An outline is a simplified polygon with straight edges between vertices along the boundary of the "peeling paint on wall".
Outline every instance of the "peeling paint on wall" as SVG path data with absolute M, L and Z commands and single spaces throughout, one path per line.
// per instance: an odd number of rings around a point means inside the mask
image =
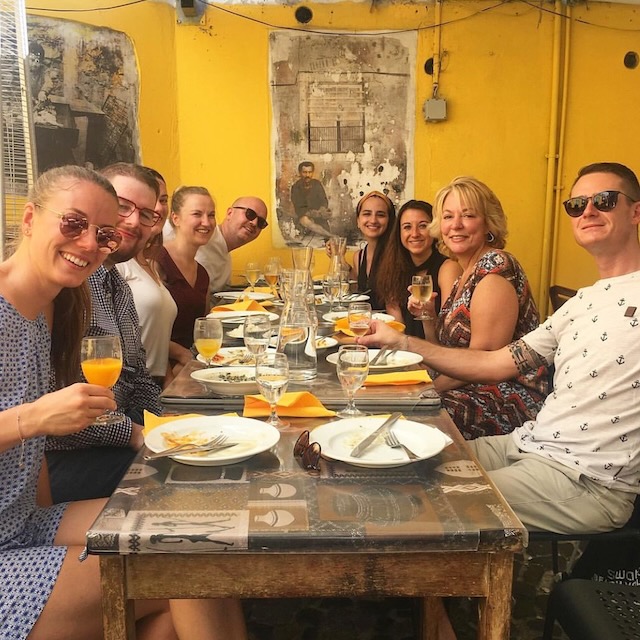
M 413 193 L 413 166 L 412 143 L 414 132 L 414 77 L 416 38 L 414 33 L 387 35 L 318 35 L 275 32 L 270 35 L 270 61 L 273 114 L 272 144 L 275 175 L 274 196 L 279 225 L 274 231 L 274 244 L 278 246 L 299 244 L 321 246 L 326 236 L 334 234 L 348 237 L 351 247 L 359 242 L 354 213 L 356 204 L 363 195 L 373 190 L 383 191 L 396 203 L 404 202 L 406 192 Z M 303 215 L 299 201 L 304 190 L 299 165 L 303 162 L 313 163 L 313 171 L 304 185 L 312 203 L 312 215 Z

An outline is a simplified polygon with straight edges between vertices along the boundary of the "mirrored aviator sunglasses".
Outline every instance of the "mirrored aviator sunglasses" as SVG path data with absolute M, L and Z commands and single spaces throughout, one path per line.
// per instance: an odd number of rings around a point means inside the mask
M 595 208 L 599 211 L 604 212 L 608 212 L 614 209 L 617 203 L 619 195 L 623 195 L 633 202 L 633 199 L 622 192 L 614 190 L 607 190 L 588 196 L 579 196 L 570 198 L 562 203 L 569 217 L 578 217 L 583 214 L 590 200 Z
M 320 444 L 316 442 L 310 444 L 310 432 L 306 429 L 298 438 L 294 446 L 294 458 L 298 459 L 303 469 L 310 471 L 319 472 L 320 468 L 321 448 Z
M 57 214 L 60 219 L 60 233 L 65 237 L 73 240 L 78 238 L 87 233 L 92 226 L 96 229 L 96 240 L 99 250 L 111 253 L 115 252 L 119 247 L 122 241 L 122 237 L 119 231 L 115 227 L 109 226 L 100 226 L 89 223 L 87 218 L 83 215 L 79 213 L 67 213 L 63 214 Z

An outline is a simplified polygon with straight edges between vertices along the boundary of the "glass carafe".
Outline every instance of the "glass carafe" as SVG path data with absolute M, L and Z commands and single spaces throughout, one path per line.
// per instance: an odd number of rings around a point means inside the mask
M 289 376 L 291 381 L 300 381 L 312 379 L 317 376 L 317 361 L 316 346 L 317 318 L 314 307 L 310 307 L 309 294 L 311 285 L 309 273 L 306 269 L 295 269 L 292 278 L 281 317 L 278 334 L 277 351 L 286 354 L 289 364 Z
M 337 274 L 346 265 L 345 256 L 347 245 L 347 238 L 345 237 L 331 236 L 328 241 L 331 257 L 331 261 L 329 271 L 329 273 Z

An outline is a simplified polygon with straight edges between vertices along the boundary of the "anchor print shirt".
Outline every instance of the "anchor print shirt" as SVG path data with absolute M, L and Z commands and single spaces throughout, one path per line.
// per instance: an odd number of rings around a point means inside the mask
M 523 338 L 528 345 L 555 367 L 554 387 L 535 420 L 527 422 L 512 433 L 521 450 L 541 454 L 574 470 L 576 478 L 583 474 L 601 484 L 618 490 L 640 493 L 640 271 L 625 275 L 601 280 L 591 286 L 580 290 L 544 323 Z

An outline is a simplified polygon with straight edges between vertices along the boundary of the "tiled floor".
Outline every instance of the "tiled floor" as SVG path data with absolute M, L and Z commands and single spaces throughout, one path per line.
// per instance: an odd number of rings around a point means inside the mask
M 246 602 L 249 628 L 252 640 L 413 640 L 417 639 L 416 606 L 412 600 L 396 598 L 379 600 L 345 599 L 256 600 Z M 548 594 L 553 582 L 550 553 L 550 544 L 537 542 L 531 545 L 526 556 L 517 556 L 514 571 L 512 626 L 511 640 L 537 640 L 541 639 Z M 469 599 L 453 599 L 449 601 L 450 618 L 459 640 L 475 640 L 475 602 Z M 560 550 L 562 569 L 579 553 L 574 545 L 568 543 Z M 557 626 L 554 639 L 561 640 L 566 638 Z

